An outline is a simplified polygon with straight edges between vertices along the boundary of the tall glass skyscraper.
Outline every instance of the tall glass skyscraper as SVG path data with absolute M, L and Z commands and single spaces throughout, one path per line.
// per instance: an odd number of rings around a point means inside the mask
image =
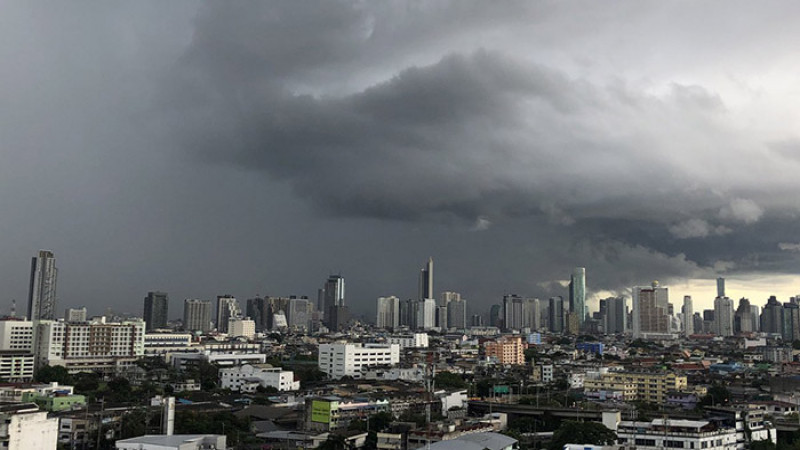
M 433 262 L 431 257 L 429 259 L 426 266 L 421 269 L 419 281 L 419 295 L 418 299 L 434 299 L 433 288 Z
M 46 250 L 40 250 L 37 256 L 32 257 L 28 305 L 28 319 L 33 321 L 40 320 L 55 320 L 57 270 L 53 253 Z

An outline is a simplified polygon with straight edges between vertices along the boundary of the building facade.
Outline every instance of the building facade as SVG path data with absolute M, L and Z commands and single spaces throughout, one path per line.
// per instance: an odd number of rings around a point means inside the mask
M 211 329 L 211 302 L 197 299 L 186 299 L 184 302 L 184 311 L 183 326 L 186 331 L 208 333 Z
M 400 346 L 396 344 L 362 344 L 340 343 L 338 344 L 321 344 L 319 348 L 318 366 L 321 371 L 326 373 L 330 378 L 337 379 L 347 376 L 360 379 L 362 368 L 373 366 L 389 366 L 399 363 L 400 357 Z
M 493 341 L 487 341 L 484 345 L 485 356 L 494 360 L 501 364 L 518 365 L 525 365 L 525 358 L 524 354 L 525 346 L 521 336 L 504 336 Z
M 168 296 L 165 292 L 151 291 L 146 296 L 144 299 L 144 313 L 143 317 L 146 324 L 146 331 L 151 331 L 157 329 L 162 329 L 167 327 L 168 315 Z
M 40 250 L 37 256 L 32 258 L 29 290 L 28 307 L 28 319 L 33 321 L 40 320 L 55 320 L 57 271 L 54 255 L 51 251 L 44 250 Z

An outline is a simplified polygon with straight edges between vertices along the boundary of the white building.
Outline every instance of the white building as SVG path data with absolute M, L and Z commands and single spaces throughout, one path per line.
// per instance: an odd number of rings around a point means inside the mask
M 145 323 L 141 320 L 114 323 L 106 322 L 104 316 L 88 323 L 72 323 L 48 321 L 39 322 L 37 332 L 37 356 L 39 364 L 58 365 L 65 366 L 70 373 L 85 371 L 96 371 L 110 374 L 133 365 L 136 360 L 144 355 L 144 337 Z
M 400 349 L 413 348 L 428 348 L 429 344 L 429 335 L 426 333 L 412 333 L 414 334 L 409 334 L 390 336 L 386 339 L 388 344 L 395 344 L 399 345 Z
M 733 336 L 734 332 L 734 304 L 733 300 L 727 297 L 717 297 L 714 301 L 714 332 L 719 336 Z
M 400 325 L 400 299 L 394 295 L 389 297 L 379 297 L 377 300 L 377 309 L 376 324 L 377 328 L 392 330 L 397 329 Z
M 31 321 L 10 319 L 0 321 L 0 378 L 9 381 L 27 381 L 33 378 L 35 359 L 32 351 L 33 341 L 33 329 Z
M 392 365 L 399 363 L 400 346 L 396 344 L 383 345 L 379 344 L 320 344 L 318 364 L 320 370 L 324 372 L 331 378 L 337 379 L 348 376 L 360 379 L 362 368 L 373 366 Z
M 247 392 L 255 392 L 258 386 L 267 387 L 272 387 L 280 391 L 292 391 L 300 389 L 300 382 L 294 380 L 294 375 L 292 371 L 286 371 L 278 367 L 273 367 L 267 364 L 245 364 L 241 366 L 222 369 L 219 371 L 222 388 L 234 391 Z
M 436 314 L 436 300 L 431 298 L 419 299 L 417 305 L 417 329 L 429 330 L 435 328 Z
M 737 450 L 737 444 L 736 430 L 732 428 L 722 428 L 711 422 L 705 421 L 665 419 L 655 419 L 650 422 L 634 422 L 624 421 L 620 422 L 616 431 L 619 445 L 634 446 L 638 450 L 660 450 L 666 448 L 677 448 L 711 450 Z
M 693 302 L 691 296 L 686 295 L 684 298 L 683 305 L 681 310 L 682 316 L 682 330 L 684 336 L 689 336 L 695 333 L 694 327 Z
M 116 441 L 115 445 L 117 450 L 226 450 L 226 435 L 209 435 L 148 435 Z
M 248 317 L 246 318 L 237 317 L 235 318 L 230 318 L 228 322 L 228 335 L 231 337 L 245 337 L 248 339 L 255 339 L 255 322 Z
M 191 353 L 174 353 L 169 355 L 169 362 L 175 367 L 179 369 L 184 370 L 188 367 L 203 361 L 210 363 L 214 363 L 222 367 L 228 367 L 237 366 L 245 364 L 263 364 L 266 360 L 266 354 L 242 353 L 222 353 L 205 350 L 201 352 Z
M 172 352 L 189 352 L 195 349 L 199 349 L 200 346 L 192 341 L 192 334 L 188 333 L 155 333 L 146 333 L 144 337 L 144 352 L 146 356 L 163 356 Z
M 78 323 L 87 321 L 87 310 L 85 306 L 81 308 L 66 308 L 64 319 L 68 322 L 78 322 Z
M 44 411 L 39 411 L 37 405 L 25 403 L 0 406 L 0 448 L 12 450 L 52 450 L 57 448 L 59 418 L 48 418 L 48 413 Z

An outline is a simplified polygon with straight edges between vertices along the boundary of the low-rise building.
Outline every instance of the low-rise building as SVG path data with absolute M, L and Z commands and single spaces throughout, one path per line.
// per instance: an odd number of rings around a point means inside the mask
M 429 344 L 429 335 L 426 333 L 413 333 L 411 334 L 406 334 L 390 336 L 386 338 L 387 344 L 396 344 L 400 346 L 400 349 L 413 348 L 428 348 Z
M 117 450 L 223 450 L 227 449 L 225 435 L 219 435 L 207 434 L 205 435 L 148 435 L 116 441 L 115 445 Z
M 623 393 L 623 398 L 627 401 L 636 400 L 660 404 L 666 401 L 667 393 L 675 391 L 686 391 L 688 387 L 686 376 L 668 372 L 611 372 L 604 369 L 600 371 L 587 372 L 584 382 L 584 388 L 586 392 L 597 391 L 619 391 Z
M 650 422 L 634 422 L 624 421 L 620 422 L 617 429 L 618 443 L 627 447 L 632 446 L 638 450 L 660 450 L 666 448 L 677 448 L 711 450 L 737 450 L 736 430 L 734 428 L 721 426 L 716 423 L 707 421 L 663 419 L 655 419 Z
M 193 365 L 195 365 L 202 361 L 216 364 L 221 367 L 232 367 L 247 364 L 263 364 L 266 360 L 266 354 L 236 353 L 217 353 L 206 350 L 206 351 L 194 353 L 174 353 L 170 355 L 170 361 L 173 366 L 179 369 L 184 370 Z
M 222 388 L 243 392 L 255 392 L 259 386 L 264 387 L 272 387 L 280 391 L 292 391 L 300 389 L 300 382 L 294 380 L 294 373 L 291 371 L 286 371 L 278 367 L 273 367 L 268 364 L 244 364 L 244 365 L 228 368 L 220 369 L 219 373 Z
M 504 336 L 492 341 L 487 341 L 484 345 L 484 349 L 486 357 L 500 364 L 521 365 L 525 365 L 525 358 L 524 354 L 525 346 L 521 336 Z
M 338 379 L 348 375 L 354 378 L 362 378 L 362 369 L 374 366 L 389 366 L 399 363 L 400 357 L 400 346 L 396 344 L 364 344 L 339 343 L 335 344 L 322 344 L 319 348 L 318 368 L 331 378 Z
M 54 450 L 57 446 L 59 418 L 48 418 L 48 412 L 40 411 L 36 405 L 29 403 L 17 403 L 19 404 L 4 405 L 0 406 L 0 448 L 12 450 Z

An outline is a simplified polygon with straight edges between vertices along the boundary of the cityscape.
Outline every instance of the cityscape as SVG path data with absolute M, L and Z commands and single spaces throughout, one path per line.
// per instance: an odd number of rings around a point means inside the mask
M 0 10 L 0 450 L 800 450 L 800 92 L 798 55 L 800 2 L 588 0 L 403 0 L 73 1 L 4 0 Z

